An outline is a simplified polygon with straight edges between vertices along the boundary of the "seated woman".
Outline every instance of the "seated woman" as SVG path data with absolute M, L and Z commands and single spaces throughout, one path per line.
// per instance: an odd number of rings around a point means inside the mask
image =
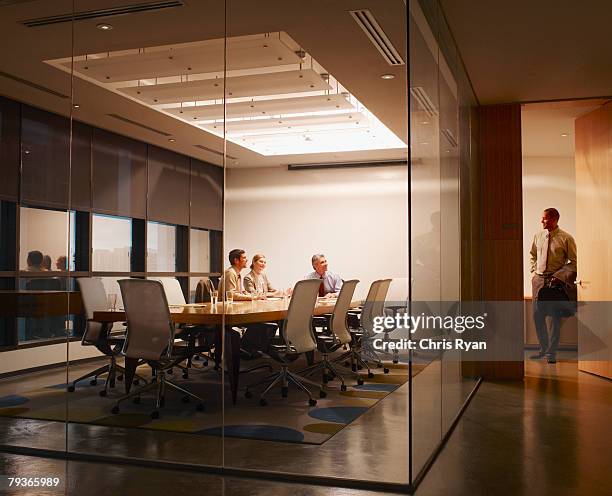
M 281 294 L 281 292 L 275 289 L 270 282 L 267 277 L 265 270 L 267 263 L 265 256 L 261 254 L 255 254 L 250 265 L 251 270 L 244 278 L 243 283 L 244 289 L 247 293 L 252 294 L 256 292 L 264 296 L 277 296 Z

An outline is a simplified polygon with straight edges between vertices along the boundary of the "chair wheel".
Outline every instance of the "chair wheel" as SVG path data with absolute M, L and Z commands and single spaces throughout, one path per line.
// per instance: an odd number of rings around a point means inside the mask
M 358 384 L 360 386 L 364 384 L 364 380 L 361 378 L 360 377 L 357 381 L 357 386 Z
M 340 390 L 344 392 L 345 391 L 347 391 L 347 386 L 344 384 L 343 384 L 340 386 Z
M 114 406 L 111 410 L 111 413 L 114 414 L 118 414 L 119 412 L 119 408 L 118 406 Z
M 252 392 L 247 390 L 244 395 L 246 399 L 248 399 L 252 398 Z
M 281 390 L 281 394 L 283 398 L 287 398 L 288 396 L 288 387 L 282 387 Z
M 183 396 L 182 398 L 182 402 L 185 403 L 189 403 L 190 401 L 190 397 L 188 396 Z
M 67 387 L 69 393 L 70 392 L 74 392 L 75 390 L 75 386 L 73 385 L 71 385 Z
M 358 371 L 357 370 L 357 366 L 354 364 L 352 365 L 351 366 L 351 370 L 354 372 Z
M 162 397 L 160 401 L 160 405 L 161 407 L 165 406 L 165 397 Z
M 197 411 L 201 412 L 205 410 L 205 407 L 204 403 L 198 403 L 196 406 L 196 411 Z
M 263 398 L 262 397 L 259 401 L 260 406 L 266 406 L 267 404 L 267 400 Z
M 202 359 L 197 355 L 196 354 L 193 358 L 194 361 L 199 361 Z
M 311 398 L 310 400 L 309 398 L 309 406 L 316 406 L 317 404 L 317 400 Z
M 123 375 L 118 375 L 116 379 L 120 382 L 123 381 L 123 377 L 124 379 Z
M 97 385 L 97 379 L 93 379 L 90 381 L 90 385 L 93 386 Z
M 138 386 L 140 384 L 140 380 L 139 379 L 135 379 L 133 382 L 134 385 Z
M 376 366 L 377 368 L 381 368 L 382 366 L 382 364 L 381 363 L 377 363 Z
M 394 364 L 398 364 L 399 362 L 400 361 L 396 358 L 395 360 L 394 358 L 392 363 Z
M 390 370 L 388 368 L 384 368 L 383 370 L 384 374 L 388 374 Z
M 357 368 L 358 370 L 362 370 L 364 368 L 360 365 L 358 365 Z
M 322 382 L 325 384 L 327 384 L 329 381 L 330 380 L 328 375 L 327 374 L 323 374 L 322 378 Z
M 368 378 L 370 379 L 374 377 L 374 374 L 372 372 L 368 372 Z
M 206 360 L 203 362 L 203 366 L 205 367 L 208 367 L 209 363 L 208 360 Z
M 150 415 L 151 418 L 154 419 L 158 419 L 160 415 L 159 412 L 160 411 L 155 410 L 157 411 L 153 411 Z
M 182 374 L 182 378 L 184 379 L 188 379 L 189 377 L 188 373 L 186 372 Z
M 141 403 L 141 399 L 140 396 L 136 396 L 135 398 L 134 396 L 133 403 L 135 404 L 139 404 Z
M 107 391 L 106 390 L 102 390 L 99 392 L 99 396 L 104 397 L 108 396 L 107 395 Z
M 321 398 L 325 398 L 327 397 L 327 393 L 323 390 L 321 390 L 319 394 L 320 399 Z
M 173 368 L 171 368 L 167 370 L 167 372 L 169 375 L 173 375 Z

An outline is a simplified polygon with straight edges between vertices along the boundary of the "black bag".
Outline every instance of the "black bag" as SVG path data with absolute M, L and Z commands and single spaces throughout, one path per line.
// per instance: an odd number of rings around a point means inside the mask
M 563 286 L 557 285 L 553 285 L 551 281 L 547 281 L 543 287 L 539 290 L 537 300 L 541 310 L 547 315 L 552 316 L 556 314 L 560 317 L 569 317 L 575 314 L 574 306 L 570 300 L 568 295 Z

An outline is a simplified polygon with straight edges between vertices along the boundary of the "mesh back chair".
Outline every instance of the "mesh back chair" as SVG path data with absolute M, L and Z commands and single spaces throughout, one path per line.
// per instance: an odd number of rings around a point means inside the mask
M 124 369 L 116 363 L 116 358 L 120 352 L 125 340 L 125 334 L 117 334 L 109 335 L 109 328 L 105 324 L 91 320 L 95 311 L 102 311 L 107 310 L 107 296 L 101 278 L 78 278 L 77 282 L 81 293 L 85 316 L 87 321 L 81 344 L 85 346 L 94 346 L 110 359 L 109 363 L 81 376 L 68 386 L 68 392 L 74 392 L 77 383 L 91 377 L 90 384 L 95 385 L 99 376 L 103 374 L 109 374 L 103 391 L 99 391 L 101 396 L 107 396 L 109 386 L 114 388 L 116 379 L 121 380 L 121 375 L 117 377 L 116 372 L 124 373 Z
M 327 325 L 330 334 L 320 333 L 316 335 L 317 343 L 317 347 L 322 356 L 322 361 L 315 364 L 300 372 L 300 374 L 311 374 L 319 370 L 323 372 L 322 380 L 324 384 L 337 377 L 341 382 L 341 391 L 346 391 L 347 388 L 338 363 L 331 362 L 329 359 L 329 354 L 334 352 L 346 345 L 350 345 L 352 338 L 350 331 L 347 324 L 347 317 L 358 280 L 349 280 L 344 282 L 335 304 L 333 312 Z M 355 373 L 353 373 L 357 378 L 358 385 L 363 385 L 363 379 Z
M 174 331 L 174 325 L 171 320 L 166 296 L 162 284 L 158 281 L 135 279 L 126 279 L 119 282 L 128 324 L 128 331 L 123 351 L 125 358 L 133 361 L 144 360 L 156 372 L 151 383 L 120 398 L 112 410 L 113 414 L 119 413 L 119 404 L 129 398 L 135 398 L 136 402 L 140 402 L 140 395 L 148 390 L 156 390 L 156 406 L 150 417 L 159 418 L 159 408 L 164 405 L 166 388 L 172 388 L 184 394 L 183 400 L 187 402 L 192 398 L 197 401 L 197 408 L 200 412 L 204 407 L 203 399 L 167 379 L 166 372 L 171 368 L 187 358 L 191 351 L 188 347 L 175 346 Z
M 314 406 L 316 402 L 306 384 L 320 389 L 320 397 L 325 397 L 326 393 L 321 385 L 306 379 L 288 369 L 289 364 L 297 359 L 302 354 L 316 350 L 317 345 L 312 330 L 312 316 L 318 295 L 320 280 L 316 279 L 297 281 L 293 291 L 286 318 L 283 323 L 281 333 L 284 343 L 279 345 L 271 344 L 268 356 L 281 364 L 281 370 L 259 382 L 248 386 L 245 394 L 247 398 L 251 397 L 250 389 L 261 384 L 268 384 L 266 388 L 260 395 L 260 404 L 264 407 L 267 403 L 264 396 L 276 385 L 280 383 L 282 396 L 287 398 L 289 381 L 308 395 L 309 405 Z
M 214 338 L 213 333 L 215 331 L 208 326 L 196 326 L 180 325 L 176 337 L 187 342 L 192 349 L 193 353 L 188 359 L 186 367 L 179 365 L 183 373 L 183 379 L 189 378 L 189 370 L 192 366 L 192 357 L 200 358 L 204 357 L 204 366 L 207 366 L 209 357 L 201 354 L 212 349 L 212 343 Z M 187 303 L 181 286 L 178 280 L 174 277 L 153 277 L 148 280 L 159 281 L 162 285 L 169 305 L 186 305 Z M 168 373 L 172 374 L 173 370 L 169 368 Z M 200 345 L 195 344 L 199 339 Z
M 211 303 L 211 293 L 214 289 L 214 285 L 210 279 L 205 277 L 198 281 L 196 288 L 195 301 L 197 303 Z

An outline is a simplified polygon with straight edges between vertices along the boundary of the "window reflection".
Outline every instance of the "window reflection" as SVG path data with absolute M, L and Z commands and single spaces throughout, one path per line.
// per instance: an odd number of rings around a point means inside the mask
M 97 214 L 93 215 L 92 236 L 92 245 L 93 249 L 92 264 L 94 271 L 103 271 L 126 272 L 130 272 L 130 255 L 132 244 L 132 221 L 128 218 L 116 217 Z
M 190 229 L 190 272 L 210 272 L 210 234 L 208 230 L 194 229 Z
M 174 272 L 176 269 L 176 226 L 154 222 L 147 222 L 147 272 Z
M 33 272 L 74 270 L 75 222 L 75 212 L 71 212 L 36 208 L 20 207 L 20 240 L 19 269 Z M 68 237 L 70 230 L 70 244 Z

